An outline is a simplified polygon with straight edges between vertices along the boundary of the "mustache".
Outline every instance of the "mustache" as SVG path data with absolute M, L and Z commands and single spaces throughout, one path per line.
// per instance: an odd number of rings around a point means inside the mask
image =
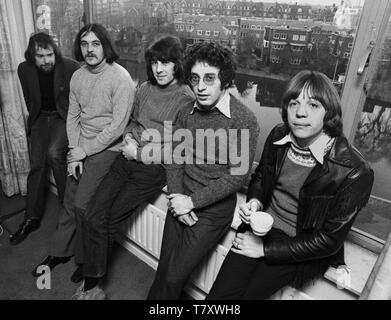
M 89 53 L 84 56 L 86 57 L 97 57 L 95 54 Z

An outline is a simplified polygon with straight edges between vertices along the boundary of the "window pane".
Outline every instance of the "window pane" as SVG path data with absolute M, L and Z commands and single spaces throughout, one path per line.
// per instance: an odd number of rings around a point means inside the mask
M 341 91 L 361 11 L 360 0 L 347 1 L 339 7 L 331 1 L 308 0 L 290 4 L 259 2 L 251 4 L 251 14 L 246 6 L 235 6 L 230 10 L 230 14 L 226 16 L 226 11 L 218 2 L 199 7 L 183 6 L 184 2 L 176 1 L 171 2 L 130 0 L 95 0 L 93 4 L 94 21 L 105 25 L 111 33 L 121 58 L 119 62 L 128 69 L 133 78 L 143 82 L 146 78 L 143 54 L 146 44 L 159 33 L 165 32 L 178 35 L 185 46 L 194 43 L 209 41 L 217 42 L 231 47 L 237 55 L 238 69 L 235 88 L 231 89 L 232 93 L 244 102 L 256 114 L 262 130 L 257 148 L 256 162 L 259 160 L 264 142 L 272 127 L 281 121 L 279 111 L 280 99 L 287 81 L 300 70 L 307 69 L 319 70 L 327 74 Z
M 376 61 L 376 70 L 372 78 L 368 82 L 366 86 L 366 98 L 363 112 L 356 133 L 354 144 L 369 161 L 375 172 L 375 180 L 370 204 L 358 218 L 356 224 L 361 229 L 386 241 L 386 239 L 391 229 L 391 221 L 390 217 L 391 207 L 391 90 L 391 21 L 389 21 L 382 45 L 382 48 Z
M 35 16 L 35 27 L 36 31 L 43 31 L 48 33 L 54 37 L 64 56 L 72 57 L 72 46 L 77 33 L 83 24 L 82 22 L 83 10 L 83 0 L 32 0 L 33 8 Z

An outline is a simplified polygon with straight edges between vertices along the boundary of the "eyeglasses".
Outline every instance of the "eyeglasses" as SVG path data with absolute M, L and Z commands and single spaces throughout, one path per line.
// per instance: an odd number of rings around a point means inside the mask
M 212 86 L 215 82 L 217 78 L 217 75 L 213 74 L 205 74 L 203 78 L 203 82 L 208 86 Z M 188 80 L 192 86 L 197 86 L 199 83 L 201 78 L 197 75 L 194 74 L 190 76 Z

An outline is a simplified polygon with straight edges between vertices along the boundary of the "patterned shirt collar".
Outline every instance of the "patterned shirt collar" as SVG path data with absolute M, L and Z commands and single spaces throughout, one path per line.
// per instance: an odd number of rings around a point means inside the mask
M 230 96 L 228 92 L 226 90 L 224 94 L 222 97 L 218 102 L 215 107 L 217 109 L 225 116 L 228 118 L 231 118 L 230 105 Z M 199 107 L 197 103 L 198 102 L 195 102 L 192 110 L 189 114 L 193 114 L 196 108 L 202 111 Z
M 329 151 L 334 140 L 334 138 L 332 138 L 328 135 L 326 133 L 322 133 L 308 148 L 313 156 L 319 163 L 323 165 L 324 161 L 324 157 L 327 152 Z M 287 134 L 285 137 L 278 141 L 274 142 L 275 145 L 284 145 L 288 143 L 292 143 L 298 148 L 300 148 L 295 138 L 292 133 Z

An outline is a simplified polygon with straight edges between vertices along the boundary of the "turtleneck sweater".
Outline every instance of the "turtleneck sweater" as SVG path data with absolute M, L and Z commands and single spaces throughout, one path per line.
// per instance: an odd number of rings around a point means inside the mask
M 78 146 L 82 148 L 88 156 L 95 154 L 107 149 L 113 151 L 118 151 L 121 143 L 121 136 L 129 120 L 132 108 L 135 91 L 135 86 L 131 77 L 125 68 L 115 63 L 109 64 L 104 61 L 98 66 L 93 69 L 86 65 L 82 67 L 73 74 L 70 84 L 69 110 L 67 120 L 67 133 L 69 142 L 69 146 Z

